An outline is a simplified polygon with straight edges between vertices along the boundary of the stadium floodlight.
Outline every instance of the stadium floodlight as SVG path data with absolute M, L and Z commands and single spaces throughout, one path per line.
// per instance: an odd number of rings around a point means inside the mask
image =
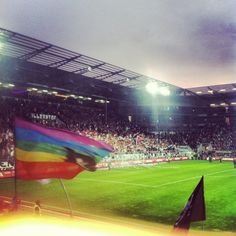
M 149 82 L 145 87 L 147 92 L 151 94 L 152 95 L 156 95 L 158 92 L 158 86 L 156 82 Z
M 169 96 L 170 95 L 170 91 L 168 87 L 161 87 L 160 90 L 160 94 L 164 96 Z
M 87 69 L 89 72 L 92 71 L 92 67 L 89 66 Z

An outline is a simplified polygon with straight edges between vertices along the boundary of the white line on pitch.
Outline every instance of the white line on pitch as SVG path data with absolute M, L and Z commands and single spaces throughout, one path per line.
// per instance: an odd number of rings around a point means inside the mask
M 210 176 L 210 177 L 214 177 L 214 178 L 218 177 L 222 178 L 227 177 L 236 177 L 236 175 L 218 175 L 214 176 Z
M 165 186 L 179 183 L 184 182 L 191 180 L 200 178 L 202 175 L 198 175 L 200 176 L 196 176 L 188 178 L 175 181 L 165 183 L 157 185 L 153 185 L 141 184 L 131 183 L 119 181 L 107 180 L 98 180 L 87 178 L 81 178 L 80 180 L 90 181 L 95 182 L 112 183 L 119 184 L 135 186 L 144 187 L 152 188 L 156 188 Z M 226 170 L 215 172 L 210 173 L 203 175 L 205 176 L 210 176 L 216 174 L 225 172 L 234 171 L 234 169 L 228 169 L 230 170 Z

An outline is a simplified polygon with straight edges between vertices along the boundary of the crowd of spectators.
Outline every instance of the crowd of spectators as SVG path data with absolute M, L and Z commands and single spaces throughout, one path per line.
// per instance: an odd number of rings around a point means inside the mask
M 97 107 L 92 108 L 81 105 L 73 105 L 45 102 L 38 100 L 23 99 L 6 97 L 0 99 L 0 150 L 1 160 L 11 161 L 14 155 L 13 128 L 13 121 L 15 116 L 21 117 L 31 121 L 45 125 L 50 127 L 66 129 L 83 134 L 95 139 L 103 141 L 113 146 L 114 150 L 113 154 L 121 154 L 138 153 L 153 154 L 157 153 L 168 156 L 168 154 L 175 156 L 180 155 L 177 146 L 182 145 L 189 146 L 195 150 L 199 144 L 211 144 L 214 150 L 236 150 L 235 146 L 236 132 L 231 127 L 213 126 L 205 127 L 198 130 L 167 132 L 163 132 L 149 133 L 147 129 L 138 124 L 126 120 L 111 109 L 107 114 L 106 120 L 104 109 Z

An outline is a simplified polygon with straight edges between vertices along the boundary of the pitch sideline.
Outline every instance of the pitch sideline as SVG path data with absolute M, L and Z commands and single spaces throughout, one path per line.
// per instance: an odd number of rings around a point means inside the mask
M 139 184 L 124 182 L 120 181 L 104 180 L 98 180 L 87 178 L 81 178 L 80 180 L 96 182 L 109 183 L 113 183 L 127 185 L 142 187 L 153 188 L 157 188 L 170 185 L 179 183 L 184 182 L 202 177 L 202 175 L 198 175 L 200 176 L 196 176 L 189 178 L 179 180 L 165 183 L 157 185 L 155 185 Z M 205 176 L 210 176 L 216 174 L 225 172 L 234 171 L 234 169 L 228 169 L 230 170 L 226 170 L 214 172 L 203 175 Z

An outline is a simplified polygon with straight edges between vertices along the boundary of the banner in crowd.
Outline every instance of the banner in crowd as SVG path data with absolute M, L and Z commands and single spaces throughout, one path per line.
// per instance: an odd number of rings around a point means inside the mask
M 6 170 L 4 171 L 0 171 L 0 179 L 3 178 L 8 178 L 16 176 L 15 175 L 15 171 L 13 170 Z
M 162 163 L 175 161 L 190 160 L 190 158 L 186 157 L 175 157 L 177 158 L 172 158 L 168 159 L 164 158 L 157 158 L 147 159 L 121 160 L 103 161 L 97 164 L 97 168 L 99 169 L 116 168 L 122 168 L 134 166 L 145 165 L 155 165 L 159 163 Z M 133 155 L 132 154 L 123 154 L 127 157 L 129 155 L 129 157 Z M 133 154 L 135 158 L 138 154 Z
M 31 117 L 32 119 L 47 120 L 51 120 L 52 121 L 57 119 L 57 116 L 55 115 L 45 114 L 31 113 Z

